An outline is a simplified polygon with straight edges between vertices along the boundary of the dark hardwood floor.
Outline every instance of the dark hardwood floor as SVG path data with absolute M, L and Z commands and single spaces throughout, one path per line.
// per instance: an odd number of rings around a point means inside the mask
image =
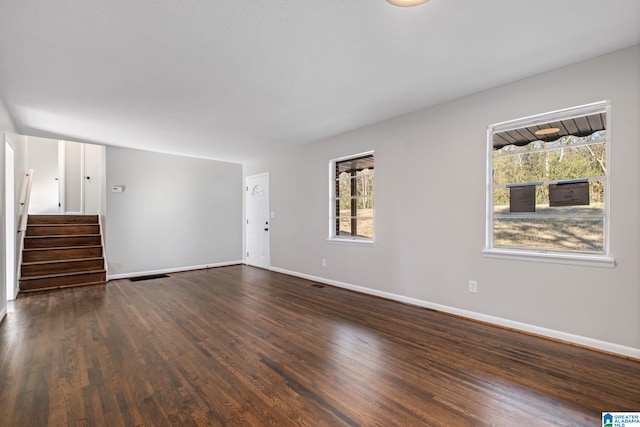
M 488 326 L 422 309 L 329 287 L 314 287 L 312 282 L 245 266 L 236 266 L 174 274 L 167 278 L 136 282 L 121 280 L 102 285 L 30 294 L 16 299 L 13 310 L 0 326 L 0 426 L 88 425 L 95 426 L 283 425 L 336 426 L 344 425 L 427 426 L 495 425 L 500 426 L 601 426 L 601 411 L 640 411 L 640 363 Z

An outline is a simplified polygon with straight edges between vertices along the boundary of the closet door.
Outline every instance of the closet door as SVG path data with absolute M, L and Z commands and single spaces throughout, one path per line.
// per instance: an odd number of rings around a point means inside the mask
M 64 209 L 66 214 L 83 214 L 83 149 L 83 144 L 75 142 L 66 141 L 64 149 L 65 166 L 64 193 Z
M 57 140 L 35 137 L 28 137 L 27 154 L 28 168 L 34 169 L 29 210 L 29 214 L 57 214 L 61 213 L 60 182 L 61 177 L 59 173 L 59 143 Z
M 64 207 L 67 214 L 93 215 L 97 214 L 100 209 L 101 170 L 100 168 L 102 151 L 105 148 L 95 145 L 66 141 L 64 149 L 64 167 L 65 171 L 64 192 Z
M 101 189 L 101 163 L 104 147 L 90 144 L 84 144 L 84 174 L 83 185 L 84 215 L 95 215 L 100 211 Z

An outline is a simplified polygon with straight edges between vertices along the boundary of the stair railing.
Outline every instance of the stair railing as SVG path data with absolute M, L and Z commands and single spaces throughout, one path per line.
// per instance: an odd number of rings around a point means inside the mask
M 33 179 L 34 169 L 29 169 L 25 175 L 23 182 L 18 211 L 18 227 L 17 231 L 18 235 L 18 260 L 16 270 L 16 283 L 18 283 L 21 276 L 21 270 L 24 245 L 24 238 L 25 238 L 28 220 L 29 205 Z
M 107 261 L 106 248 L 105 244 L 103 218 L 102 214 L 99 210 L 97 213 L 98 217 L 99 225 L 99 227 L 102 249 L 102 254 L 104 263 L 105 277 L 108 281 L 108 265 Z

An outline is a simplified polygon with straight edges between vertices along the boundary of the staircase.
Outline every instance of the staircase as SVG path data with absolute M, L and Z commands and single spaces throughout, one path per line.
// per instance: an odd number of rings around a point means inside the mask
M 99 224 L 97 215 L 29 215 L 22 256 L 20 287 L 20 292 L 26 292 L 65 287 L 89 285 L 106 283 L 106 272 L 104 266 L 103 250 Z

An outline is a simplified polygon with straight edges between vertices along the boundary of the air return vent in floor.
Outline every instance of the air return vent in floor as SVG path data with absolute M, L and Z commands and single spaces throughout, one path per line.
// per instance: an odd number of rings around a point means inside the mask
M 326 286 L 319 284 L 313 284 L 310 286 L 317 288 L 323 288 Z
M 150 280 L 171 277 L 165 274 L 156 274 L 154 275 L 149 275 L 130 278 L 129 277 L 129 281 L 134 282 Z

